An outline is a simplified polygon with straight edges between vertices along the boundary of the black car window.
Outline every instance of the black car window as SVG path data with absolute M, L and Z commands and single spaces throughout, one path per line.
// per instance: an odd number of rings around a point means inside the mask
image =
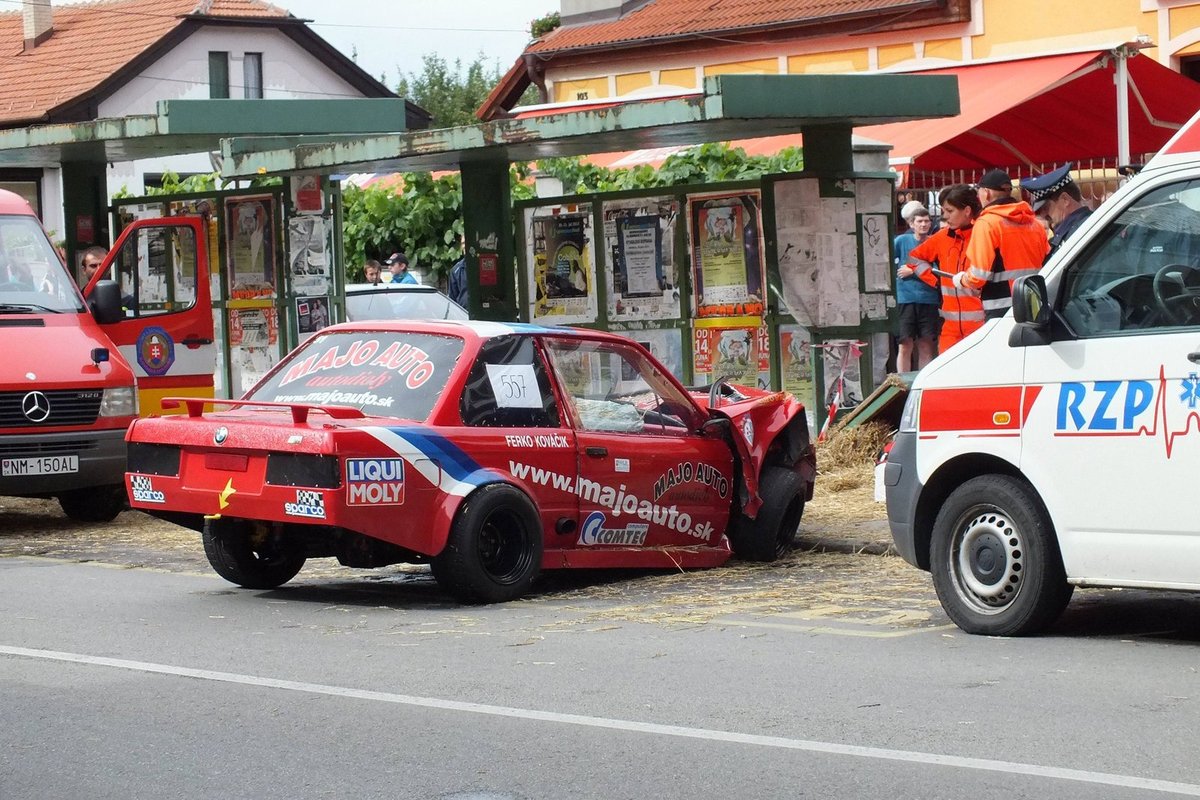
M 560 417 L 548 374 L 533 338 L 528 336 L 504 336 L 490 339 L 485 342 L 471 370 L 460 404 L 461 415 L 465 425 L 477 427 L 560 427 Z

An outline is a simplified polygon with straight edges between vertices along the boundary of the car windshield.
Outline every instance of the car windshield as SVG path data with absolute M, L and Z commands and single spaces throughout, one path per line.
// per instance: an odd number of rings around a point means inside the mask
M 291 353 L 259 384 L 246 395 L 246 399 L 274 402 L 355 407 L 368 414 L 422 421 L 427 419 L 461 356 L 464 346 L 463 340 L 453 336 L 408 332 L 359 331 L 330 333 L 317 336 Z
M 0 215 L 0 313 L 52 311 L 57 312 L 83 312 L 83 302 L 74 282 L 63 265 L 36 219 L 28 216 Z
M 346 312 L 348 321 L 401 319 L 467 320 L 468 313 L 440 292 L 427 290 L 407 291 L 380 287 L 372 290 L 348 291 L 346 298 Z

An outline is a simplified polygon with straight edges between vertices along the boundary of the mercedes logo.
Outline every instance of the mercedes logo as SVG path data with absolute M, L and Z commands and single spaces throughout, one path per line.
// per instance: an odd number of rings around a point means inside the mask
M 226 427 L 223 426 L 216 429 L 213 436 L 214 443 L 219 445 L 225 442 L 228 436 L 228 431 Z
M 50 404 L 46 395 L 40 391 L 31 391 L 24 396 L 21 403 L 21 408 L 24 415 L 28 420 L 34 423 L 46 422 L 50 414 Z

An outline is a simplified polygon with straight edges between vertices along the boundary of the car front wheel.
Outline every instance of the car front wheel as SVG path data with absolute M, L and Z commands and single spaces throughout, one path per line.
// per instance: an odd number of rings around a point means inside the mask
M 202 535 L 205 553 L 213 569 L 225 580 L 249 589 L 271 589 L 286 583 L 298 573 L 306 561 L 305 553 L 299 541 L 278 531 L 243 520 L 218 519 L 205 521 Z
M 967 481 L 951 493 L 935 520 L 931 545 L 931 569 L 934 585 L 945 612 L 958 627 L 971 634 L 1014 636 L 1037 633 L 1059 617 L 1074 589 L 1067 581 L 1053 526 L 1039 498 L 1026 483 L 1008 475 L 983 475 Z
M 496 603 L 515 599 L 525 594 L 540 571 L 543 548 L 543 534 L 539 515 L 533 503 L 517 488 L 502 484 L 491 484 L 477 490 L 465 500 L 454 522 L 445 549 L 433 559 L 432 567 L 439 584 L 463 603 Z
M 739 514 L 732 522 L 729 535 L 731 548 L 738 558 L 751 561 L 770 562 L 786 554 L 793 544 L 805 505 L 804 481 L 794 470 L 772 466 L 764 468 L 759 483 L 759 494 L 763 502 L 756 518 L 752 520 Z

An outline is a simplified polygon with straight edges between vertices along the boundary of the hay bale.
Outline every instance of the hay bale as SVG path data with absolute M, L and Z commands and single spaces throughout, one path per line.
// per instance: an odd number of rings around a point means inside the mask
M 853 428 L 834 428 L 827 440 L 815 444 L 819 472 L 823 475 L 835 472 L 843 468 L 859 466 L 866 464 L 873 465 L 886 442 L 890 440 L 894 431 L 888 424 L 880 422 L 869 422 Z

